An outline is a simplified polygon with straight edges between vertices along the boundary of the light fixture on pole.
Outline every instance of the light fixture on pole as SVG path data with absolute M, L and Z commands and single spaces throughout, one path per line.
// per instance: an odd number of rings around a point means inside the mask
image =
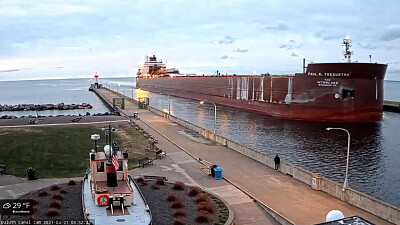
M 215 140 L 216 130 L 216 121 L 217 115 L 216 117 L 217 113 L 217 108 L 215 103 L 211 102 L 208 103 L 212 103 L 214 106 L 214 138 Z M 203 104 L 207 101 L 200 101 L 200 104 Z
M 346 132 L 348 136 L 347 154 L 346 170 L 345 179 L 343 186 L 343 188 L 347 188 L 349 187 L 348 182 L 348 174 L 349 160 L 350 144 L 350 135 L 349 131 L 343 128 L 326 128 L 327 131 L 334 130 L 341 130 Z
M 170 96 L 168 93 L 168 116 L 170 116 Z
M 93 134 L 92 136 L 91 134 L 91 138 L 94 142 L 95 148 L 96 154 L 97 152 L 98 146 L 97 145 L 97 141 L 100 140 L 100 135 L 98 134 Z

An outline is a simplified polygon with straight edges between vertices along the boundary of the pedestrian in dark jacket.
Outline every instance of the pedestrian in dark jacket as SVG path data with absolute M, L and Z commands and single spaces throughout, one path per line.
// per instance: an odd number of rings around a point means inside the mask
M 278 155 L 276 155 L 274 159 L 275 165 L 275 171 L 277 171 L 279 169 L 280 159 Z

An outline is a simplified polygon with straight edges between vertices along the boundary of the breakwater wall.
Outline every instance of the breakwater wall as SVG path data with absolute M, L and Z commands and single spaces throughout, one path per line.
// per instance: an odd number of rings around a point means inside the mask
M 400 102 L 398 101 L 384 101 L 383 108 L 384 111 L 395 112 L 400 113 Z
M 0 111 L 34 111 L 53 110 L 64 110 L 85 109 L 90 109 L 94 108 L 88 103 L 76 104 L 69 104 L 60 103 L 56 104 L 28 104 L 8 105 L 0 105 Z
M 379 217 L 395 224 L 400 224 L 400 209 L 394 206 L 360 192 L 351 188 L 344 189 L 342 184 L 328 179 L 316 173 L 311 172 L 290 163 L 281 160 L 280 168 L 280 172 L 284 173 L 308 185 L 317 191 L 322 191 L 343 201 L 355 206 Z M 216 135 L 208 129 L 205 129 L 189 122 L 178 118 L 160 110 L 150 106 L 148 106 L 148 110 L 158 115 L 168 118 L 172 121 L 177 123 L 190 130 L 197 132 L 210 140 L 214 141 L 261 163 L 272 168 L 274 167 L 274 163 L 273 156 L 261 152 L 242 145 L 238 143 L 220 135 Z

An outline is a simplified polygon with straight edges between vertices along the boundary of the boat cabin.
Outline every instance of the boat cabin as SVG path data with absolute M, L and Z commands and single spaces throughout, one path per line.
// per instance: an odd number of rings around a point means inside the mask
M 126 212 L 125 207 L 132 205 L 134 201 L 134 192 L 130 184 L 128 173 L 128 153 L 119 151 L 107 151 L 106 148 L 104 152 L 96 152 L 92 151 L 90 154 L 90 179 L 92 197 L 97 206 L 108 206 L 107 211 L 110 211 L 111 214 L 120 213 L 124 214 Z

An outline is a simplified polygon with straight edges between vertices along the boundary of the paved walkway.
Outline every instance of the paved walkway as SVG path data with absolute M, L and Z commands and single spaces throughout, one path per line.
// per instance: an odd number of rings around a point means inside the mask
M 135 120 L 136 123 L 158 140 L 157 146 L 167 152 L 167 156 L 161 160 L 155 160 L 153 165 L 149 165 L 144 168 L 138 168 L 130 171 L 131 176 L 148 175 L 166 176 L 170 182 L 181 181 L 189 185 L 201 187 L 225 200 L 229 206 L 234 210 L 234 223 L 237 225 L 278 225 L 279 223 L 256 203 L 240 190 L 224 180 L 216 180 L 199 169 L 205 166 L 197 161 L 190 155 L 179 148 L 170 141 L 152 129 L 140 120 Z M 128 108 L 124 112 L 130 115 L 137 111 L 137 106 L 129 101 L 125 101 L 125 107 Z M 105 90 L 101 90 L 104 96 L 112 100 L 116 95 Z M 205 138 L 203 142 L 208 142 Z M 146 109 L 142 111 L 148 112 Z
M 152 128 L 159 134 L 159 138 L 164 137 L 189 153 L 194 156 L 222 166 L 224 178 L 244 190 L 252 196 L 296 224 L 312 224 L 324 222 L 326 214 L 331 210 L 338 209 L 342 211 L 346 217 L 357 215 L 362 217 L 376 224 L 392 224 L 369 213 L 322 192 L 313 190 L 309 186 L 286 175 L 276 171 L 266 166 L 221 145 L 207 144 L 194 141 L 186 136 L 181 134 L 183 130 L 190 133 L 187 129 L 164 118 L 156 115 L 146 110 L 138 110 L 136 105 L 126 100 L 124 113 L 132 116 L 135 111 L 139 112 L 141 120 Z M 107 98 L 111 99 L 118 96 L 104 89 L 99 91 Z M 169 147 L 165 147 L 166 150 L 173 149 L 172 145 Z M 160 141 L 160 145 L 169 144 Z
M 36 191 L 36 190 L 48 187 L 55 184 L 60 184 L 67 183 L 71 179 L 75 181 L 81 181 L 84 177 L 66 178 L 46 179 L 28 180 L 24 178 L 19 178 L 14 176 L 8 175 L 0 175 L 0 199 L 15 199 L 20 197 L 32 191 Z

